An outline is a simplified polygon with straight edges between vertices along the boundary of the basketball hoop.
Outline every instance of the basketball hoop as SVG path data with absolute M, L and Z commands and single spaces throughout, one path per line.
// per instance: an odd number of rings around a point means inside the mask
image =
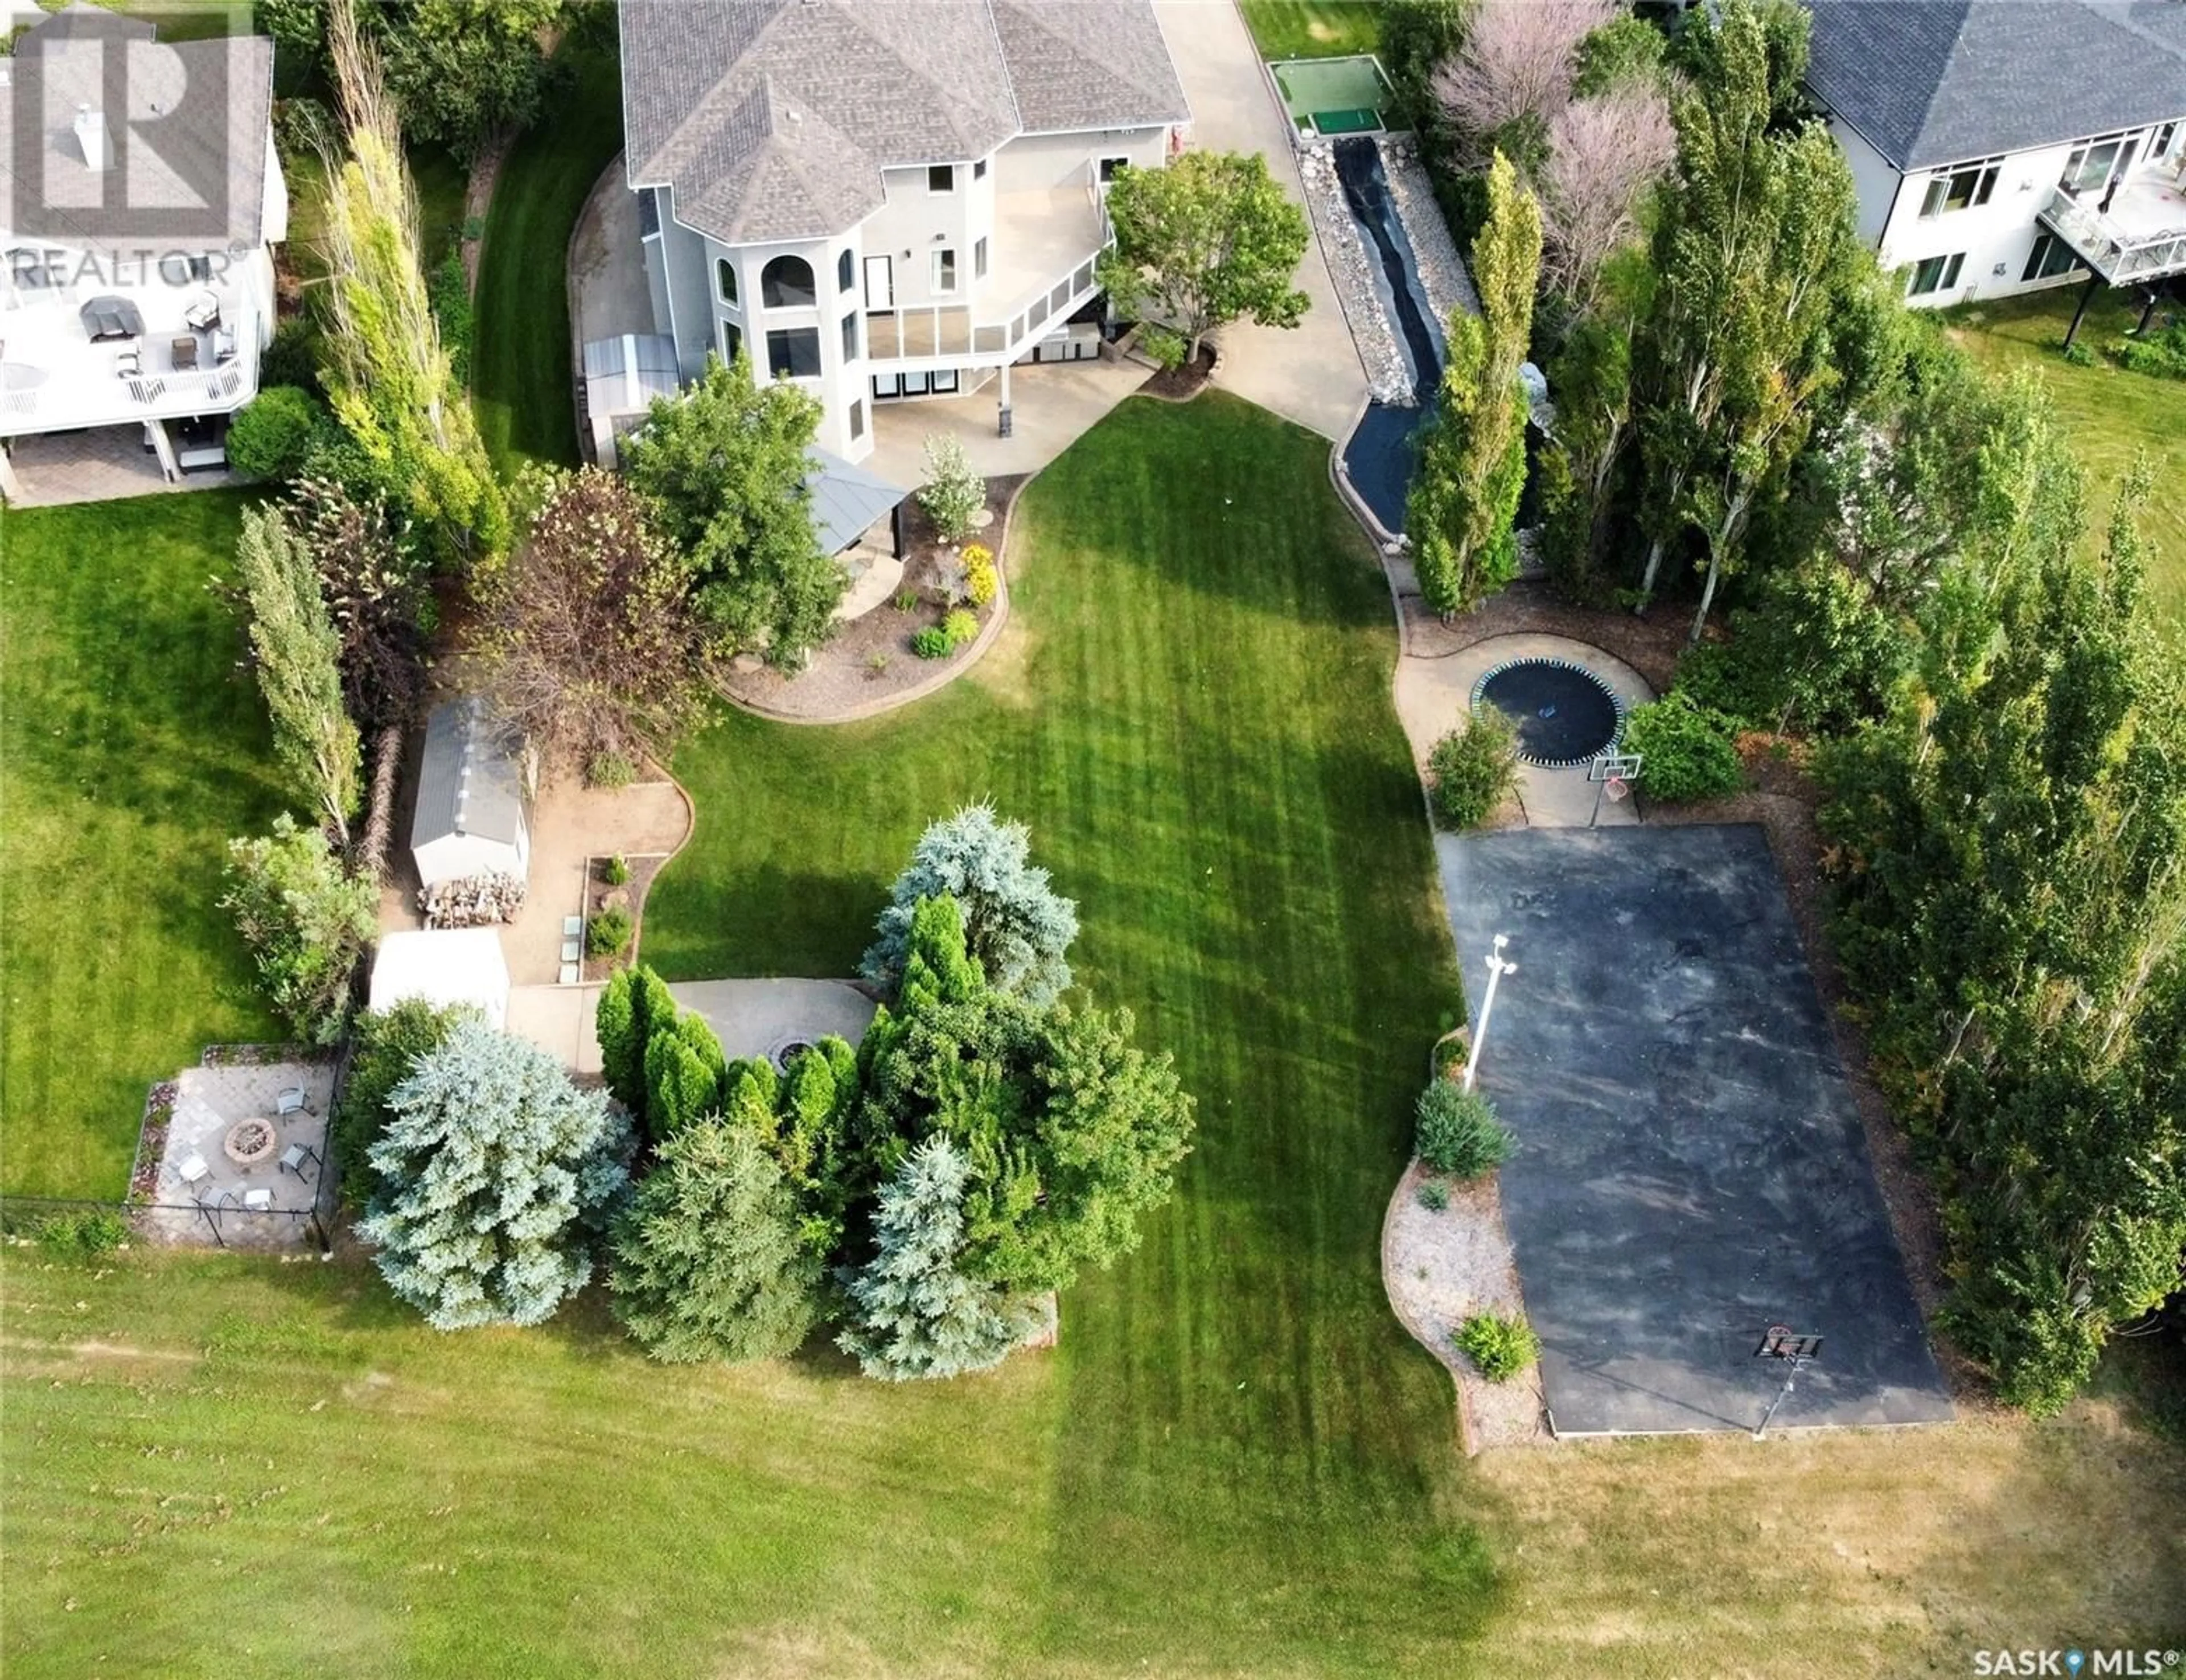
M 1607 752 L 1596 755 L 1588 764 L 1588 780 L 1596 787 L 1596 797 L 1588 826 L 1596 826 L 1605 795 L 1611 804 L 1621 804 L 1631 795 L 1632 785 L 1640 780 L 1644 767 L 1644 755 L 1637 753 Z
M 1785 1367 L 1785 1380 L 1753 1433 L 1753 1440 L 1761 1440 L 1781 1404 L 1794 1391 L 1796 1375 L 1806 1363 L 1819 1358 L 1824 1339 L 1820 1335 L 1795 1334 L 1787 1325 L 1774 1324 L 1767 1329 L 1753 1355 L 1756 1359 L 1779 1361 Z
M 1611 776 L 1604 784 L 1604 792 L 1610 803 L 1620 803 L 1628 796 L 1628 784 L 1621 777 Z

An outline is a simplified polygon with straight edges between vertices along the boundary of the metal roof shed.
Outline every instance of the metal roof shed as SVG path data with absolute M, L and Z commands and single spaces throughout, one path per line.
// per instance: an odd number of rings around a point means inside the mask
M 368 1006 L 378 1012 L 414 997 L 439 1008 L 465 1004 L 479 1009 L 494 1028 L 504 1028 L 511 982 L 498 932 L 493 927 L 395 932 L 382 938 L 373 966 Z
M 433 710 L 427 723 L 411 846 L 422 884 L 426 887 L 493 871 L 528 877 L 530 776 L 522 743 L 497 722 L 478 697 L 447 700 Z

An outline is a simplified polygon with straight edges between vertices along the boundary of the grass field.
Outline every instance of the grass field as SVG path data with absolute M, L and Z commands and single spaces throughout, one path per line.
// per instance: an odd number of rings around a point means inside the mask
M 2094 529 L 2099 539 L 2117 481 L 2138 449 L 2148 451 L 2155 471 L 2155 490 L 2148 507 L 2144 524 L 2160 551 L 2150 579 L 2151 596 L 2173 625 L 2186 626 L 2186 384 L 2129 372 L 2105 358 L 2091 368 L 2065 361 L 2060 350 L 2080 289 L 2076 288 L 1969 305 L 1946 316 L 1958 341 L 1983 365 L 1999 372 L 2029 365 L 2040 369 L 2093 482 Z M 2099 293 L 2081 329 L 2078 341 L 2097 348 L 2120 337 L 2138 317 L 2122 294 Z
M 622 145 L 619 76 L 612 58 L 573 48 L 574 81 L 555 106 L 514 147 L 503 165 L 487 216 L 475 296 L 476 332 L 472 380 L 474 412 L 488 451 L 505 477 L 530 459 L 573 464 L 578 460 L 565 278 L 569 241 L 589 191 Z
M 205 492 L 0 516 L 0 805 L 6 828 L 0 859 L 0 950 L 5 950 L 4 1007 L 0 1007 L 0 1188 L 14 1193 L 118 1198 L 124 1193 L 147 1084 L 193 1061 L 205 1042 L 266 1037 L 272 1025 L 256 998 L 249 960 L 217 902 L 226 839 L 262 828 L 279 805 L 263 708 L 252 680 L 235 668 L 240 649 L 234 617 L 205 586 L 233 554 L 242 498 L 233 492 Z
M 1198 1147 L 1141 1252 L 1067 1296 L 1061 1347 L 950 1386 L 868 1384 L 830 1351 L 738 1372 L 650 1366 L 586 1303 L 541 1331 L 437 1336 L 392 1302 L 367 1267 L 133 1254 L 98 1272 L 0 1252 L 0 1484 L 8 1528 L 0 1660 L 11 1679 L 87 1673 L 934 1675 L 1682 1675 L 1968 1672 L 1976 1647 L 2178 1644 L 2186 1459 L 2098 1402 L 2043 1426 L 1976 1421 L 1939 1431 L 1629 1442 L 1461 1459 L 1446 1377 L 1397 1330 L 1376 1276 L 1378 1227 L 1428 1038 L 1456 1000 L 1415 785 L 1387 697 L 1393 642 L 1383 585 L 1325 485 L 1323 443 L 1212 395 L 1185 408 L 1129 404 L 1029 490 L 1012 546 L 1012 624 L 975 675 L 888 722 L 815 731 L 728 720 L 681 755 L 703 826 L 650 908 L 650 953 L 679 972 L 841 972 L 855 956 L 890 874 L 928 816 L 985 792 L 1034 825 L 1038 853 L 1084 911 L 1080 976 L 1176 1053 L 1201 1107 Z
M 1379 5 L 1376 0 L 1239 0 L 1245 19 L 1261 55 L 1266 59 L 1340 55 L 1376 52 L 1379 44 Z

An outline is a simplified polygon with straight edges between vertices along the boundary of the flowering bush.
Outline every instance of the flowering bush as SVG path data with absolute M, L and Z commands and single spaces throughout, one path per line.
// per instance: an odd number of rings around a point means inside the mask
M 964 548 L 962 557 L 967 574 L 967 593 L 973 606 L 984 607 L 993 600 L 998 590 L 998 576 L 992 551 L 985 546 L 974 543 Z

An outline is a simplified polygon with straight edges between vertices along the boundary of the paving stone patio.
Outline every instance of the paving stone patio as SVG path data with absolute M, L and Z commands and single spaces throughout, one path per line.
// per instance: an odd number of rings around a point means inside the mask
M 318 1246 L 311 1213 L 328 1152 L 327 1117 L 334 1072 L 331 1063 L 279 1062 L 193 1067 L 182 1071 L 154 1192 L 154 1203 L 140 1223 L 152 1242 L 266 1251 L 303 1251 Z M 222 1146 L 232 1128 L 248 1119 L 269 1120 L 277 1136 L 261 1162 L 247 1167 L 231 1158 Z M 277 1113 L 281 1092 L 298 1086 L 305 1091 L 308 1107 L 284 1117 Z M 281 1156 L 293 1145 L 313 1152 L 299 1173 L 280 1166 Z M 209 1170 L 194 1185 L 184 1181 L 182 1168 L 194 1156 L 202 1159 Z M 245 1197 L 265 1191 L 266 1207 L 251 1210 Z

